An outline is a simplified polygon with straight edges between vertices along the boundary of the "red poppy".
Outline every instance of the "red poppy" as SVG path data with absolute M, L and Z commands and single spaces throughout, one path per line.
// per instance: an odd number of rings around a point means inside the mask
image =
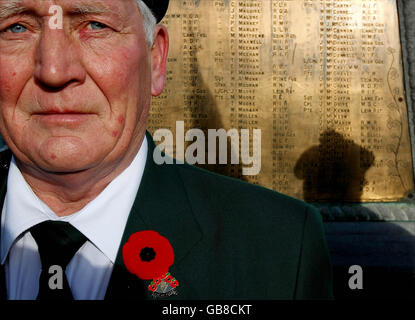
M 129 272 L 133 273 L 143 280 L 149 280 L 158 278 L 165 273 L 168 272 L 169 267 L 174 263 L 174 254 L 172 246 L 168 240 L 155 231 L 149 231 L 137 232 L 131 235 L 127 243 L 125 243 L 122 250 L 124 263 Z
M 173 288 L 178 286 L 179 284 L 177 280 L 173 280 L 170 284 L 171 287 Z

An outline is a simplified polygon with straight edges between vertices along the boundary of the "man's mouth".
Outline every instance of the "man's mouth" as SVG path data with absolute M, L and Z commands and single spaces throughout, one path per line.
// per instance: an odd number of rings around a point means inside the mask
M 91 116 L 95 115 L 93 113 L 71 110 L 62 110 L 64 111 L 56 110 L 42 110 L 44 111 L 35 112 L 31 115 L 38 120 L 42 122 L 50 124 L 63 125 L 75 125 L 88 120 Z

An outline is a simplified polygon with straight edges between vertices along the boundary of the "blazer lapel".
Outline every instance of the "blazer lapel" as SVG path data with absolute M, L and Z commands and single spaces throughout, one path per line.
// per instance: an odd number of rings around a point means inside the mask
M 149 145 L 145 168 L 138 192 L 127 222 L 118 252 L 112 276 L 110 280 L 105 299 L 149 298 L 151 294 L 147 289 L 148 283 L 129 273 L 123 262 L 122 253 L 122 247 L 133 233 L 146 230 L 153 230 L 158 232 L 169 240 L 173 248 L 175 257 L 173 266 L 177 266 L 202 237 L 201 230 L 194 217 L 183 183 L 175 165 L 158 165 L 153 162 L 153 154 L 155 145 L 150 134 L 146 132 L 147 140 Z
M 0 222 L 1 218 L 2 210 L 6 193 L 8 172 L 9 167 L 12 155 L 11 151 L 8 149 L 0 153 Z M 0 300 L 7 300 L 7 293 L 5 279 L 5 270 L 4 265 L 0 265 Z M 0 229 L 0 242 L 1 240 L 1 227 Z

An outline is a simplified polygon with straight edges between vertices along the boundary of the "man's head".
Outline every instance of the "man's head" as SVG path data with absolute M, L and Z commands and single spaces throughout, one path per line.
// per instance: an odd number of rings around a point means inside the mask
M 156 20 L 141 0 L 0 0 L 0 130 L 8 145 L 24 165 L 48 172 L 76 172 L 100 166 L 109 166 L 123 160 L 125 156 L 135 154 L 144 136 L 151 96 L 158 96 L 164 88 L 165 66 L 168 48 L 168 36 L 165 28 L 155 24 Z M 51 27 L 51 19 L 55 19 L 56 11 L 50 11 L 52 6 L 62 7 L 62 28 L 55 29 Z

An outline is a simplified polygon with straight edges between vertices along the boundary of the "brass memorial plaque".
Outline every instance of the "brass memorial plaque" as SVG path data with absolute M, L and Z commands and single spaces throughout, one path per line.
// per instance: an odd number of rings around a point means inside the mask
M 168 62 L 166 88 L 162 96 L 153 99 L 151 115 L 148 123 L 151 134 L 164 127 L 174 134 L 174 143 L 185 140 L 183 134 L 192 129 L 201 129 L 206 138 L 206 155 L 199 156 L 198 166 L 255 183 L 295 197 L 311 201 L 337 200 L 344 201 L 394 201 L 403 197 L 414 188 L 407 110 L 404 90 L 397 6 L 394 0 L 172 0 L 168 13 L 163 22 L 168 27 L 171 41 Z M 208 164 L 208 129 L 236 129 L 240 140 L 229 139 L 227 165 L 220 163 L 218 155 Z M 255 143 L 261 146 L 261 160 L 259 174 L 244 175 L 242 171 L 250 166 L 241 162 L 231 164 L 231 154 L 252 155 Z M 182 158 L 192 141 L 186 141 L 184 147 L 176 148 L 172 156 Z M 249 139 L 250 150 L 242 148 L 243 138 Z M 254 129 L 261 129 L 261 136 L 254 135 Z M 249 129 L 249 135 L 242 135 L 242 129 Z

